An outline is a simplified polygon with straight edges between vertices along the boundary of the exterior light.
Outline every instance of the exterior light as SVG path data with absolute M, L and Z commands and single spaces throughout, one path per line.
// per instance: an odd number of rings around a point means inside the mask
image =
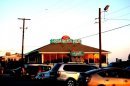
M 109 7 L 109 5 L 106 5 L 106 7 L 104 9 L 105 12 L 107 12 Z

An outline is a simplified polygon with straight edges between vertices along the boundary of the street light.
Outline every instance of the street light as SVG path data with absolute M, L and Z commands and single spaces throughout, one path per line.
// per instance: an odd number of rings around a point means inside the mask
M 109 5 L 106 5 L 104 9 L 104 12 L 107 12 L 109 7 Z
M 99 8 L 99 66 L 101 69 L 102 65 L 102 59 L 101 61 L 102 57 L 101 59 L 102 52 L 102 49 L 101 44 L 102 46 L 101 39 L 101 8 Z M 108 12 L 107 11 L 109 7 L 109 5 L 106 5 L 105 9 L 104 7 L 104 12 Z

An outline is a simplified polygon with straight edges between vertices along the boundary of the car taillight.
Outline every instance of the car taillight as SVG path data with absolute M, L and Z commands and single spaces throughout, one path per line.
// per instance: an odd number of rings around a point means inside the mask
M 61 74 L 61 72 L 59 70 L 57 73 L 58 78 Z

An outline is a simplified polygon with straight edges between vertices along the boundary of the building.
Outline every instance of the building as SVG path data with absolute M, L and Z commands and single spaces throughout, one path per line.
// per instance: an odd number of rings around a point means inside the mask
M 89 46 L 85 45 L 82 44 L 80 39 L 75 39 L 77 40 L 70 39 L 70 37 L 68 36 L 64 36 L 60 39 L 52 39 L 50 40 L 50 44 L 44 46 L 30 52 L 26 54 L 25 59 L 26 57 L 26 62 L 29 63 L 48 63 L 65 62 L 77 62 L 94 63 L 99 63 L 99 50 L 100 49 Z M 102 63 L 107 63 L 108 61 L 108 56 L 109 52 L 105 50 L 101 50 L 102 54 L 101 59 L 102 57 Z
M 6 62 L 11 61 L 19 61 L 21 58 L 21 54 L 18 53 L 12 54 L 10 52 L 6 52 L 4 56 L 2 56 L 2 61 L 8 61 Z

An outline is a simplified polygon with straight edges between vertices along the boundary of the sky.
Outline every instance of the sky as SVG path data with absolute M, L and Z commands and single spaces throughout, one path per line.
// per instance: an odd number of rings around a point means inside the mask
M 124 60 L 127 60 L 130 53 L 130 38 L 129 40 L 130 34 L 130 1 L 128 0 L 0 0 L 0 51 L 0 55 L 4 55 L 6 51 L 7 52 L 16 53 L 21 53 L 22 41 L 22 29 L 23 21 L 18 19 L 19 18 L 23 18 L 32 19 L 30 20 L 26 20 L 25 23 L 25 28 L 24 49 L 24 53 L 34 50 L 45 45 L 50 44 L 50 39 L 59 39 L 64 35 L 68 35 L 72 39 L 80 39 L 82 40 L 82 44 L 90 46 L 97 48 L 99 48 L 99 34 L 98 36 L 99 30 L 99 25 L 98 20 L 99 12 L 99 8 L 101 8 L 101 22 L 102 40 L 102 49 L 105 50 L 110 51 L 110 54 L 108 56 L 108 62 L 112 62 L 116 60 L 116 58 Z M 107 12 L 104 12 L 105 5 L 109 5 Z

